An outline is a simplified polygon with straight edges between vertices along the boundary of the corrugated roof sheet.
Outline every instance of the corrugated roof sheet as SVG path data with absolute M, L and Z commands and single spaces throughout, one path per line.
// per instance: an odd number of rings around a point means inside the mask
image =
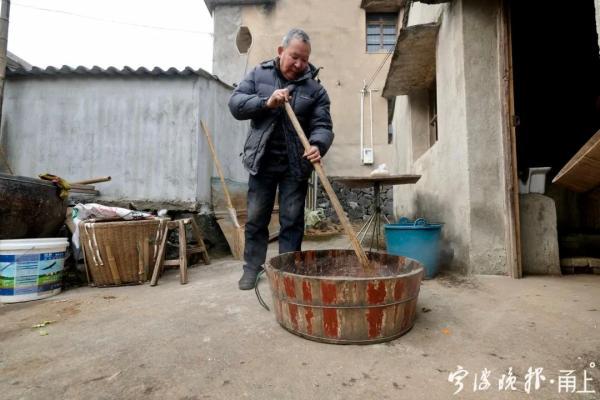
M 222 81 L 216 76 L 202 69 L 194 69 L 190 67 L 186 67 L 182 70 L 172 67 L 165 70 L 161 68 L 157 67 L 150 69 L 142 67 L 136 69 L 126 66 L 121 69 L 114 67 L 103 68 L 96 66 L 89 68 L 83 66 L 79 66 L 75 68 L 64 65 L 59 68 L 51 66 L 44 68 L 35 67 L 27 68 L 7 68 L 7 75 L 12 77 L 25 76 L 109 76 L 117 77 L 138 76 L 165 76 L 169 77 L 184 76 L 199 76 L 217 81 L 231 88 L 231 86 Z
M 13 53 L 9 51 L 7 51 L 7 67 L 12 68 L 31 68 L 31 65 L 27 62 Z

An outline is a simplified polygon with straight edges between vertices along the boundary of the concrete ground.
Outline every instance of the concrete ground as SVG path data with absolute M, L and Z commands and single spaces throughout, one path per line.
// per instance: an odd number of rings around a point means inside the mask
M 0 306 L 0 398 L 5 399 L 315 399 L 443 399 L 454 398 L 525 399 L 600 398 L 600 275 L 575 275 L 561 277 L 532 277 L 520 280 L 494 276 L 463 277 L 448 275 L 423 282 L 419 299 L 419 312 L 414 328 L 402 337 L 389 343 L 364 346 L 341 346 L 312 342 L 288 333 L 275 322 L 274 315 L 259 306 L 253 291 L 239 291 L 236 284 L 240 274 L 240 263 L 228 258 L 189 270 L 190 284 L 180 286 L 176 270 L 167 271 L 157 287 L 139 286 L 73 289 L 51 298 L 34 302 Z M 528 367 L 542 367 L 545 379 L 538 391 L 532 386 L 530 396 L 523 389 Z M 576 390 L 584 390 L 584 377 L 589 394 L 559 393 L 559 374 L 563 384 L 568 380 L 562 370 L 575 370 Z M 454 397 L 455 386 L 448 380 L 449 374 L 457 371 L 458 364 L 469 373 L 464 380 L 465 388 Z M 498 380 L 511 368 L 517 378 L 516 391 L 499 391 Z M 483 368 L 491 370 L 490 387 L 487 391 L 473 391 L 475 374 L 478 384 Z M 339 238 L 325 242 L 306 242 L 305 248 L 342 248 L 344 240 Z M 260 285 L 265 298 L 271 297 L 265 281 Z M 44 328 L 31 328 L 45 320 L 55 321 Z

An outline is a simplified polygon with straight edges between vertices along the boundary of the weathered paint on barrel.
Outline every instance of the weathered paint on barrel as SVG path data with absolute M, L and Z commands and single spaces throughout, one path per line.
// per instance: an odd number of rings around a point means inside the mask
M 280 325 L 291 332 L 305 338 L 322 342 L 341 344 L 365 344 L 389 341 L 407 332 L 413 325 L 416 314 L 418 296 L 423 273 L 423 266 L 413 259 L 380 253 L 367 253 L 373 267 L 371 271 L 363 270 L 354 252 L 350 250 L 317 250 L 282 254 L 269 260 L 266 269 L 271 288 L 276 318 Z

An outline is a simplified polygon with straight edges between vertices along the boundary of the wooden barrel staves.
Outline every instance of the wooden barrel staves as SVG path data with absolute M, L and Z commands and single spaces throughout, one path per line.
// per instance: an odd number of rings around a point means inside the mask
M 340 344 L 368 344 L 389 341 L 406 333 L 413 325 L 416 315 L 418 295 L 423 274 L 423 266 L 416 261 L 408 258 L 379 253 L 366 253 L 374 268 L 369 271 L 363 270 L 354 252 L 350 250 L 317 250 L 282 254 L 269 260 L 266 269 L 270 284 L 277 322 L 285 329 L 304 338 L 321 342 Z
M 14 176 L 0 173 L 0 239 L 42 238 L 56 236 L 65 219 L 67 202 L 59 197 L 59 190 L 52 182 L 21 176 Z

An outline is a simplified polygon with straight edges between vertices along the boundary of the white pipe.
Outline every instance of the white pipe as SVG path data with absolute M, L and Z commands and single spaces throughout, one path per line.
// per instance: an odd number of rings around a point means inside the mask
M 363 87 L 360 92 L 361 93 L 360 116 L 360 157 L 362 163 L 364 160 L 364 101 L 366 86 L 366 81 L 363 81 Z
M 370 136 L 371 148 L 374 149 L 373 129 L 373 109 L 372 96 L 372 92 L 376 92 L 380 90 L 378 89 L 371 89 L 369 90 L 370 104 L 370 121 L 371 125 Z
M 371 88 L 369 91 L 370 112 L 370 136 L 371 150 L 372 152 L 374 148 L 373 143 L 373 111 L 372 94 L 373 90 Z

